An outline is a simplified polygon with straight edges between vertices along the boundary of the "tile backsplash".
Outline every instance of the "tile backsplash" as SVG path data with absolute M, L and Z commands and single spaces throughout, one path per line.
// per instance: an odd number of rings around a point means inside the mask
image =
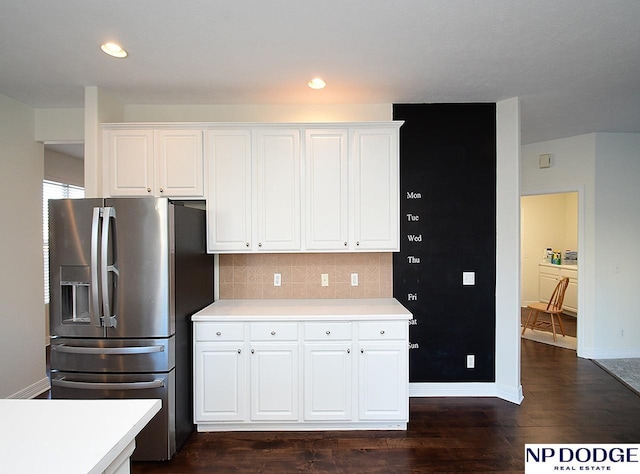
M 293 299 L 316 298 L 369 298 L 393 296 L 393 253 L 300 253 L 298 254 L 220 254 L 219 259 L 219 299 L 274 299 L 289 298 Z M 329 274 L 329 286 L 321 286 L 321 274 Z M 358 286 L 351 286 L 351 273 L 358 273 Z M 281 274 L 281 286 L 274 286 L 274 273 Z

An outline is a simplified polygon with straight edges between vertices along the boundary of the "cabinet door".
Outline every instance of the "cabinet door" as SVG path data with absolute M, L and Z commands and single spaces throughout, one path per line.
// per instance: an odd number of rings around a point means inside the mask
M 300 208 L 300 132 L 296 129 L 262 129 L 256 131 L 257 139 L 256 151 L 257 171 L 257 208 L 258 250 L 268 251 L 281 250 L 300 250 L 301 242 Z
M 398 130 L 394 128 L 378 128 L 376 129 L 355 129 L 353 133 L 352 179 L 350 180 L 354 210 L 354 237 L 356 249 L 399 251 L 399 165 Z
M 297 343 L 251 343 L 251 420 L 287 421 L 298 420 L 299 416 L 298 406 L 299 388 L 299 360 Z
M 203 145 L 202 130 L 158 130 L 154 132 L 155 148 L 156 188 L 154 192 L 157 196 L 180 197 L 204 197 L 203 156 Z
M 251 148 L 251 132 L 247 130 L 209 130 L 207 134 L 208 185 L 207 192 L 207 239 L 209 252 L 246 251 L 251 248 L 252 213 Z
M 112 196 L 144 196 L 153 195 L 153 130 L 107 130 L 104 135 L 107 149 L 106 156 L 106 173 L 105 194 Z
M 305 237 L 306 243 L 305 248 L 309 250 L 345 250 L 348 246 L 348 134 L 348 130 L 313 129 L 306 130 L 305 141 L 305 185 L 304 192 L 306 204 L 306 230 Z
M 541 302 L 548 303 L 551 296 L 558 282 L 559 277 L 558 272 L 553 270 L 550 272 L 545 272 L 541 271 L 539 274 L 539 299 Z
M 359 347 L 359 420 L 408 420 L 408 346 L 406 342 L 399 341 L 397 342 L 361 342 Z
M 246 356 L 242 342 L 229 342 L 223 343 L 215 342 L 213 343 L 196 343 L 195 348 L 195 369 L 194 373 L 195 389 L 195 401 L 194 412 L 195 422 L 230 421 L 241 421 L 245 420 L 246 394 Z
M 306 343 L 304 349 L 304 420 L 352 420 L 352 394 L 353 370 L 352 343 L 346 341 L 333 343 Z

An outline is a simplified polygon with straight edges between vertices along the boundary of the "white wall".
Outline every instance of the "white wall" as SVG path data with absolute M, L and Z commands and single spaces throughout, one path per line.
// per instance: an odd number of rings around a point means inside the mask
M 596 250 L 594 266 L 596 294 L 595 309 L 596 356 L 602 358 L 640 357 L 640 321 L 637 296 L 640 286 L 640 134 L 623 134 L 603 133 L 596 136 L 595 199 L 595 244 Z
M 496 237 L 496 362 L 496 395 L 515 403 L 520 403 L 523 399 L 520 371 L 520 312 L 519 308 L 520 272 L 520 262 L 518 256 L 520 252 L 520 180 L 520 107 L 518 97 L 497 102 L 497 116 L 496 121 L 497 135 L 496 139 L 497 151 L 496 218 L 497 222 Z
M 572 191 L 578 191 L 579 289 L 578 356 L 589 358 L 640 357 L 640 318 L 631 316 L 637 302 L 634 297 L 640 282 L 630 265 L 638 256 L 637 237 L 640 223 L 638 207 L 640 195 L 636 185 L 640 180 L 640 134 L 604 134 L 598 133 L 522 146 L 521 194 L 525 195 Z M 552 168 L 538 169 L 538 155 L 552 153 Z M 614 256 L 615 244 L 624 251 Z
M 43 145 L 34 140 L 34 110 L 12 99 L 0 94 L 0 181 L 0 219 L 2 223 L 0 234 L 0 343 L 0 397 L 29 398 L 47 389 L 44 340 L 43 264 L 42 241 L 42 207 Z
M 84 186 L 84 164 L 83 160 L 50 150 L 44 150 L 44 179 L 82 187 Z
M 124 105 L 124 121 L 129 122 L 298 122 L 383 121 L 392 120 L 392 104 L 340 104 L 330 105 L 322 104 L 294 105 L 289 105 L 138 105 Z
M 34 136 L 35 140 L 45 143 L 82 143 L 84 140 L 84 108 L 78 108 L 62 109 L 60 108 L 51 108 L 47 109 L 35 109 L 35 131 Z

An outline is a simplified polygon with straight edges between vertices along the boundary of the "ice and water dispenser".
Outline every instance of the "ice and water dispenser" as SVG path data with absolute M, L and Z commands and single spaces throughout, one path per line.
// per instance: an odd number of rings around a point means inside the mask
M 90 266 L 60 266 L 61 304 L 61 318 L 63 323 L 90 323 Z

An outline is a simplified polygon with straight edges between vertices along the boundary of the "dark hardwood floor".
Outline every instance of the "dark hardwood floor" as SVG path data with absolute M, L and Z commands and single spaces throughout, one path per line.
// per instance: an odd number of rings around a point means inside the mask
M 410 404 L 410 422 L 407 432 L 300 432 L 194 433 L 171 461 L 162 463 L 132 462 L 131 473 L 291 473 L 298 472 L 327 473 L 349 473 L 524 472 L 524 443 L 640 443 L 640 396 L 622 384 L 590 360 L 577 358 L 574 351 L 522 339 L 522 382 L 525 398 L 521 405 L 494 398 L 412 398 Z

